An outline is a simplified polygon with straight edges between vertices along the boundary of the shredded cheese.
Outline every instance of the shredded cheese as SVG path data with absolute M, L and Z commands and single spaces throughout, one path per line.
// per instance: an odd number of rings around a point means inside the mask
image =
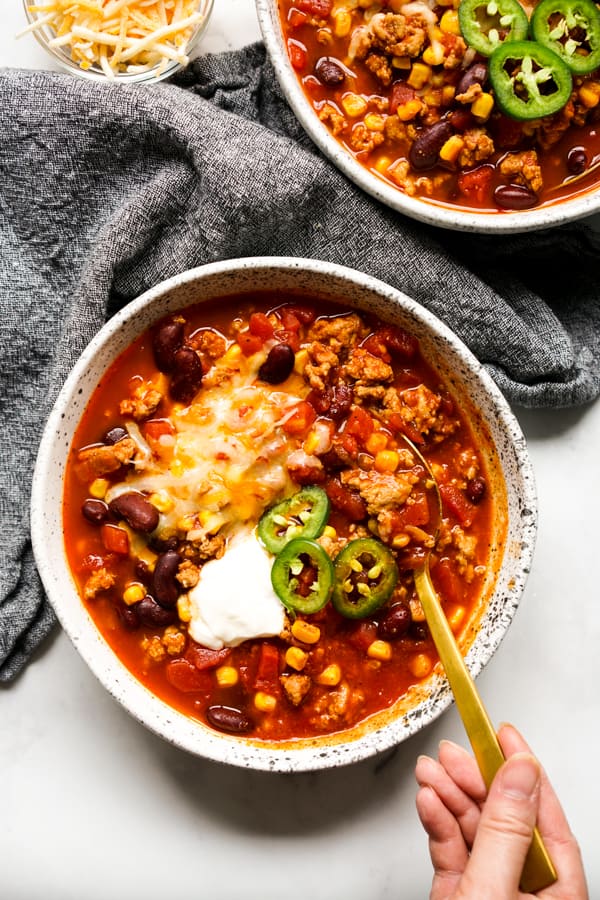
M 48 41 L 48 47 L 70 52 L 71 59 L 83 69 L 99 68 L 108 78 L 114 79 L 119 73 L 135 73 L 153 70 L 158 77 L 172 61 L 186 67 L 189 61 L 187 51 L 191 39 L 205 17 L 202 0 L 55 0 L 51 2 L 27 6 L 32 20 L 29 26 L 21 31 L 18 37 L 30 32 L 49 30 L 52 35 Z

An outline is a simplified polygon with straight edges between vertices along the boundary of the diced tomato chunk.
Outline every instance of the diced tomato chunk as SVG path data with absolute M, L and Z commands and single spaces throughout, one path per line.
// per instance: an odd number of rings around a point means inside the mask
M 398 413 L 393 412 L 386 417 L 387 424 L 393 432 L 399 432 L 409 438 L 414 443 L 418 445 L 424 443 L 424 439 L 422 434 L 418 430 L 412 423 L 406 420 Z
M 181 658 L 170 661 L 167 665 L 165 671 L 167 679 L 171 685 L 181 692 L 186 693 L 201 691 L 210 691 L 212 684 L 212 678 L 210 673 L 200 671 L 191 663 L 185 659 Z
M 254 683 L 255 690 L 259 691 L 263 691 L 270 694 L 278 694 L 280 689 L 279 672 L 280 663 L 279 652 L 276 646 L 266 642 L 261 644 L 258 665 Z
M 365 502 L 358 492 L 343 485 L 339 479 L 334 477 L 327 479 L 325 485 L 325 489 L 333 507 L 342 513 L 352 522 L 362 521 L 367 515 L 367 507 Z
M 377 626 L 374 622 L 364 621 L 358 624 L 348 636 L 348 641 L 360 650 L 366 651 L 377 637 Z
M 295 0 L 295 6 L 302 11 L 314 16 L 321 17 L 325 17 L 329 16 L 333 7 L 333 0 Z
M 191 645 L 186 652 L 186 659 L 200 671 L 211 669 L 216 667 L 225 661 L 229 656 L 231 652 L 231 648 L 223 648 L 219 650 L 215 650 L 195 645 Z
M 394 115 L 401 106 L 415 98 L 416 94 L 416 90 L 403 81 L 395 81 L 392 85 L 390 100 L 389 111 L 390 115 Z
M 314 407 L 306 401 L 300 401 L 296 406 L 289 418 L 283 424 L 283 429 L 289 436 L 301 436 L 305 434 L 316 419 L 316 413 Z
M 293 7 L 289 12 L 288 17 L 288 23 L 292 29 L 298 28 L 305 24 L 308 18 L 307 14 Z
M 410 525 L 419 527 L 428 524 L 430 520 L 430 512 L 429 505 L 426 493 L 424 492 L 417 495 L 411 495 L 412 503 L 407 503 L 397 512 L 401 520 L 402 526 Z
M 396 358 L 400 357 L 406 359 L 412 359 L 418 350 L 418 342 L 417 338 L 398 326 L 388 325 L 382 328 L 378 333 L 390 354 Z
M 312 324 L 316 317 L 316 313 L 314 309 L 308 306 L 295 304 L 288 304 L 285 308 L 299 320 L 299 322 L 305 325 Z
M 380 333 L 378 332 L 374 332 L 367 337 L 362 343 L 361 346 L 373 355 L 381 359 L 387 363 L 391 363 L 391 357 Z
M 158 441 L 163 435 L 172 435 L 175 433 L 175 429 L 169 419 L 162 418 L 164 419 L 153 419 L 146 421 L 144 428 L 144 432 L 147 439 Z
M 459 579 L 449 559 L 444 557 L 432 568 L 431 573 L 433 582 L 442 603 L 445 604 L 460 603 L 462 600 L 462 590 Z
M 117 526 L 110 524 L 103 524 L 101 527 L 101 535 L 102 541 L 106 549 L 110 552 L 125 556 L 129 554 L 129 536 L 125 530 Z
M 258 336 L 248 331 L 240 333 L 237 338 L 238 343 L 242 351 L 245 356 L 250 356 L 260 351 L 263 346 L 263 340 Z
M 452 484 L 441 484 L 439 488 L 443 504 L 458 520 L 461 525 L 470 526 L 474 519 L 476 512 L 476 508 L 466 497 L 462 491 Z
M 347 420 L 345 428 L 345 433 L 353 435 L 361 442 L 365 443 L 374 430 L 374 421 L 368 412 L 362 407 L 354 405 Z
M 461 194 L 481 205 L 491 201 L 491 191 L 493 172 L 493 168 L 488 165 L 482 165 L 475 169 L 465 172 L 460 173 L 458 177 L 458 189 Z
M 304 45 L 294 39 L 290 38 L 287 43 L 289 56 L 292 67 L 299 72 L 304 69 L 307 61 L 307 52 Z
M 266 314 L 258 312 L 251 315 L 249 322 L 249 330 L 251 334 L 259 337 L 264 341 L 268 340 L 273 337 L 274 327 L 268 316 Z
M 111 559 L 110 555 L 103 555 L 90 553 L 83 558 L 78 568 L 78 572 L 93 572 L 108 565 Z

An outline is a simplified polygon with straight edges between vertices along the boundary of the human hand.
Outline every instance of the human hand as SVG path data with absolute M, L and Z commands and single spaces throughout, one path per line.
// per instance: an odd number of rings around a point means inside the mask
M 430 900 L 524 900 L 528 898 L 551 900 L 589 900 L 580 851 L 557 797 L 545 774 L 523 738 L 512 726 L 503 726 L 497 735 L 507 761 L 499 770 L 487 794 L 484 782 L 474 759 L 466 750 L 449 741 L 441 741 L 438 761 L 422 755 L 417 762 L 415 773 L 419 788 L 416 801 L 418 814 L 429 837 L 429 848 L 434 871 Z M 536 821 L 545 845 L 557 871 L 558 881 L 533 895 L 520 892 L 518 887 L 523 865 Z

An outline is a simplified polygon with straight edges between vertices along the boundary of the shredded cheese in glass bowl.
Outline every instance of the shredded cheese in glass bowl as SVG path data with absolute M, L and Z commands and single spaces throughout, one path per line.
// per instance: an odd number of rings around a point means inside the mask
M 17 37 L 33 32 L 39 42 L 68 71 L 92 79 L 105 79 L 132 82 L 155 81 L 168 77 L 189 63 L 190 55 L 207 26 L 214 0 L 38 0 L 33 2 L 23 1 L 29 24 Z

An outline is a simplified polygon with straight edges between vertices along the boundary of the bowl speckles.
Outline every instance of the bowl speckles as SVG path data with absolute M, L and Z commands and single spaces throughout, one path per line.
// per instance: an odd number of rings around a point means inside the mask
M 213 760 L 259 770 L 290 772 L 321 769 L 358 761 L 400 743 L 438 717 L 452 700 L 448 685 L 439 671 L 391 708 L 340 734 L 285 744 L 272 744 L 217 733 L 173 710 L 144 687 L 125 668 L 99 634 L 78 595 L 66 561 L 62 532 L 62 498 L 65 463 L 74 431 L 95 386 L 110 363 L 145 329 L 168 313 L 191 304 L 233 294 L 265 290 L 291 290 L 347 303 L 395 322 L 418 335 L 423 352 L 469 408 L 476 435 L 480 436 L 497 500 L 496 578 L 487 580 L 478 625 L 465 639 L 468 666 L 475 677 L 495 652 L 517 608 L 531 562 L 537 523 L 535 486 L 523 435 L 503 396 L 477 360 L 450 330 L 416 302 L 381 282 L 353 270 L 318 261 L 280 258 L 250 258 L 212 264 L 180 274 L 152 288 L 113 317 L 90 343 L 69 376 L 57 400 L 43 434 L 34 475 L 32 501 L 32 534 L 35 557 L 46 590 L 62 625 L 87 664 L 107 690 L 140 722 L 178 747 Z

